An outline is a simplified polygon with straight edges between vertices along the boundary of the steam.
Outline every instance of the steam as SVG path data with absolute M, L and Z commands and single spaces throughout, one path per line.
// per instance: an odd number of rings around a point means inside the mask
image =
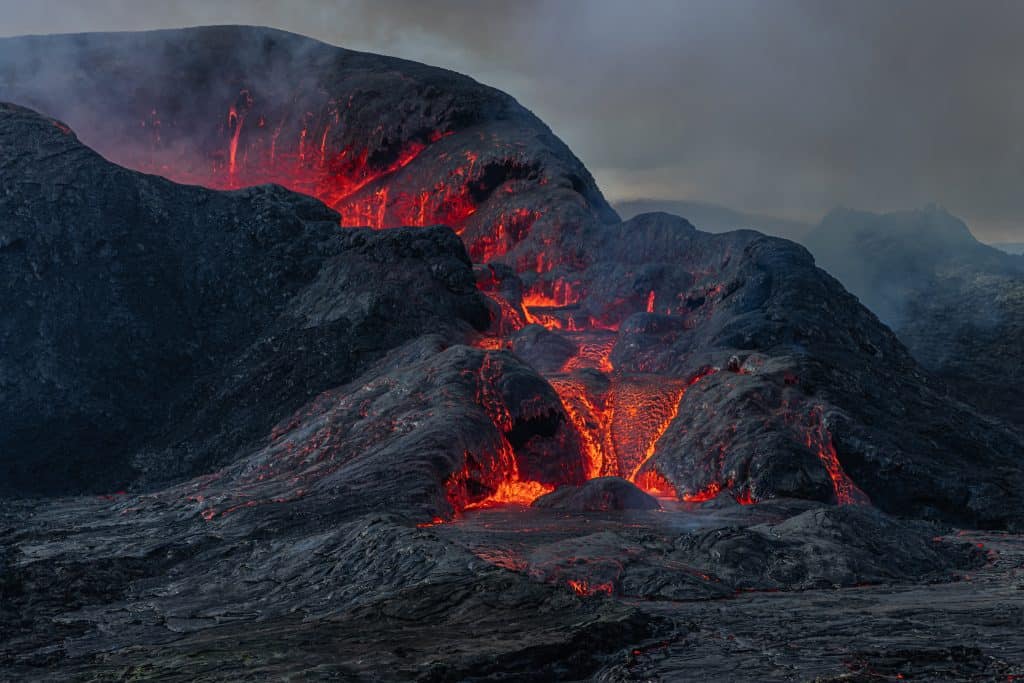
M 548 123 L 584 161 L 612 201 L 641 198 L 694 199 L 788 219 L 814 221 L 837 204 L 882 211 L 939 201 L 966 219 L 986 241 L 1020 241 L 1024 231 L 1024 194 L 1020 193 L 1022 146 L 1024 44 L 1017 37 L 1024 20 L 1024 4 L 994 1 L 984 4 L 926 0 L 845 3 L 651 0 L 639 8 L 613 0 L 566 0 L 558 2 L 453 2 L 307 0 L 287 3 L 237 1 L 164 3 L 103 0 L 34 3 L 0 0 L 4 34 L 141 29 L 217 23 L 268 24 L 346 47 L 395 55 L 454 69 L 509 92 Z

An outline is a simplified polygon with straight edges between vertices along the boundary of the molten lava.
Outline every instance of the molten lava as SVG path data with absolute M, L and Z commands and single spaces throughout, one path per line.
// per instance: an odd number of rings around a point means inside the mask
M 687 502 L 704 502 L 715 499 L 722 490 L 722 484 L 717 481 L 713 481 L 705 488 L 695 493 L 683 495 L 683 500 Z
M 654 454 L 657 442 L 677 415 L 680 401 L 686 389 L 686 384 L 660 377 L 643 377 L 630 379 L 623 378 L 617 382 L 617 389 L 613 394 L 612 409 L 613 413 L 612 432 L 619 457 L 620 470 L 626 478 L 633 482 L 643 466 Z
M 168 166 L 172 146 L 164 141 L 174 121 L 163 122 L 155 109 L 141 122 L 153 151 L 150 160 L 133 166 L 181 181 L 225 190 L 272 182 L 318 198 L 338 212 L 342 226 L 390 227 L 446 224 L 464 239 L 469 257 L 478 264 L 504 258 L 533 231 L 545 249 L 517 256 L 517 272 L 534 271 L 520 300 L 515 287 L 503 290 L 494 269 L 477 286 L 493 301 L 491 329 L 474 344 L 487 352 L 478 373 L 476 399 L 491 419 L 501 439 L 484 453 L 465 453 L 462 466 L 445 480 L 448 499 L 455 512 L 505 503 L 528 504 L 560 483 L 522 479 L 516 452 L 508 439 L 516 421 L 495 388 L 501 373 L 491 352 L 507 347 L 509 335 L 533 323 L 556 332 L 575 346 L 575 351 L 548 380 L 557 393 L 572 429 L 578 434 L 586 478 L 621 475 L 655 496 L 678 496 L 675 486 L 650 464 L 660 439 L 675 419 L 688 386 L 705 377 L 706 372 L 687 382 L 671 378 L 618 371 L 612 360 L 620 323 L 635 312 L 685 315 L 723 292 L 722 284 L 709 285 L 691 305 L 681 294 L 642 287 L 593 309 L 587 281 L 558 250 L 555 239 L 537 229 L 542 212 L 501 203 L 476 212 L 493 192 L 516 193 L 519 188 L 506 180 L 517 162 L 462 149 L 445 140 L 457 130 L 385 131 L 382 123 L 367 139 L 350 140 L 349 103 L 328 100 L 318 111 L 307 111 L 297 117 L 270 111 L 249 89 L 242 89 L 214 124 L 217 149 L 199 162 L 180 168 Z M 807 446 L 817 454 L 830 477 L 838 504 L 867 503 L 868 499 L 842 470 L 831 435 L 819 414 L 804 434 Z M 709 501 L 726 490 L 743 504 L 755 502 L 750 490 L 734 491 L 732 481 L 724 481 L 720 466 L 716 479 L 699 491 L 684 493 L 684 501 Z M 428 182 L 415 182 L 426 159 L 439 165 L 427 172 Z M 584 583 L 572 588 L 582 594 L 605 591 L 604 584 L 594 587 Z
M 485 352 L 476 375 L 476 402 L 484 409 L 499 433 L 499 445 L 495 454 L 476 454 L 465 452 L 463 468 L 449 476 L 446 482 L 447 496 L 449 503 L 455 512 L 509 503 L 528 505 L 538 497 L 555 489 L 553 485 L 521 478 L 516 454 L 508 438 L 515 425 L 515 420 L 510 409 L 496 387 L 502 375 L 501 362 L 494 353 Z
M 657 470 L 651 469 L 642 472 L 635 478 L 634 483 L 640 488 L 649 494 L 659 497 L 666 498 L 677 498 L 678 494 L 676 488 L 662 475 Z
M 815 452 L 832 481 L 835 498 L 838 505 L 863 504 L 870 504 L 870 499 L 847 475 L 840 464 L 832 436 L 825 424 L 824 417 L 820 408 L 815 408 L 811 414 L 812 426 L 808 428 L 805 434 L 807 446 Z
M 574 376 L 561 376 L 548 379 L 558 394 L 570 420 L 580 436 L 586 464 L 586 475 L 588 479 L 604 476 L 618 475 L 620 471 L 615 448 L 611 435 L 611 411 L 604 397 L 591 397 L 583 381 Z
M 583 596 L 590 596 L 600 594 L 611 595 L 614 591 L 614 586 L 611 582 L 597 583 L 591 583 L 586 580 L 575 580 L 571 579 L 566 581 L 569 588 L 578 595 Z

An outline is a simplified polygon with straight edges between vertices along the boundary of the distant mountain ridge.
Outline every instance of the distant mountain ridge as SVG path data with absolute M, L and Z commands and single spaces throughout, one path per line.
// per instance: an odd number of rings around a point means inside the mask
M 1007 253 L 1015 255 L 1024 255 L 1024 242 L 997 242 L 988 244 L 991 246 Z
M 989 412 L 1024 426 L 1024 409 L 1019 388 L 1024 377 L 1020 359 L 1024 351 L 1024 258 L 979 242 L 964 222 L 935 204 L 922 209 L 881 214 L 847 209 L 832 210 L 804 241 L 820 266 L 830 272 L 885 322 L 891 326 L 919 362 L 954 385 L 965 396 Z
M 839 279 L 886 323 L 895 328 L 902 326 L 908 295 L 927 286 L 936 277 L 946 278 L 971 273 L 1015 275 L 1024 273 L 1024 258 L 1012 255 L 978 241 L 964 222 L 935 204 L 919 210 L 900 211 L 882 214 L 843 208 L 832 210 L 803 241 L 820 265 Z
M 666 212 L 684 217 L 699 229 L 717 233 L 740 229 L 753 229 L 766 234 L 799 242 L 814 228 L 810 223 L 759 214 L 748 213 L 712 203 L 690 200 L 637 199 L 615 203 L 614 207 L 625 221 L 639 214 L 654 212 Z

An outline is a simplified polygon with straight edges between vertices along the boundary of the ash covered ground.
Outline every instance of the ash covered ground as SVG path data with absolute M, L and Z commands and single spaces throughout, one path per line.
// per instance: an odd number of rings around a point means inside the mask
M 921 366 L 885 325 L 794 243 L 748 231 L 708 235 L 677 216 L 653 213 L 620 222 L 583 166 L 546 126 L 508 96 L 458 74 L 249 26 L 0 40 L 0 276 L 9 287 L 0 307 L 0 569 L 0 669 L 7 678 L 36 680 L 301 678 L 355 680 L 897 680 L 1007 680 L 1024 674 L 1022 435 L 1017 427 Z

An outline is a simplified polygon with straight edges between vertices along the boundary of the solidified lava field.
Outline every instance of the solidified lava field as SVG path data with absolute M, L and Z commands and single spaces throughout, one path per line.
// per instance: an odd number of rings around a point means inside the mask
M 5 678 L 39 680 L 302 678 L 354 680 L 1011 680 L 1024 675 L 1023 434 L 965 400 L 917 363 L 894 334 L 795 243 L 749 231 L 709 234 L 668 213 L 620 221 L 581 162 L 544 124 L 507 95 L 451 72 L 255 27 L 208 27 L 186 30 L 1 39 L 0 52 L 0 275 L 9 288 L 0 305 L 0 672 Z

